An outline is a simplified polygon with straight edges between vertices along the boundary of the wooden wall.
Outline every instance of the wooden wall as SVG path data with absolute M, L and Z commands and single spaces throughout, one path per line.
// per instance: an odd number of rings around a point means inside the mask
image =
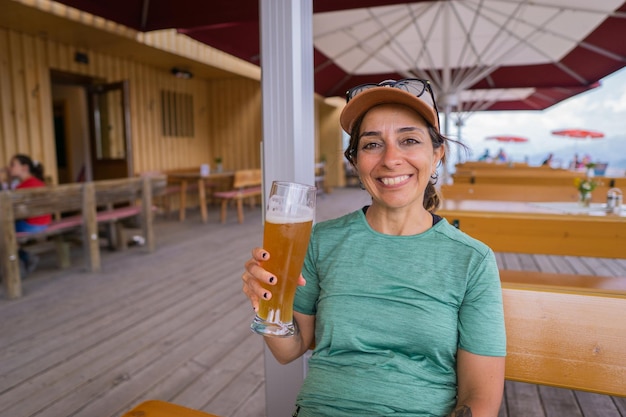
M 53 125 L 51 96 L 48 69 L 49 52 L 45 40 L 20 35 L 16 32 L 0 29 L 0 164 L 5 164 L 12 155 L 19 152 L 29 154 L 35 159 L 43 162 L 45 167 L 55 165 L 54 152 L 54 141 L 48 140 L 51 134 Z M 56 171 L 52 174 L 56 179 Z
M 261 168 L 260 144 L 262 139 L 261 88 L 259 81 L 253 80 L 229 78 L 209 81 L 207 94 L 208 100 L 205 110 L 201 110 L 201 117 L 208 121 L 208 131 L 206 139 L 209 145 L 209 153 L 213 159 L 205 161 L 214 167 L 214 157 L 221 157 L 224 169 L 231 170 L 245 168 Z
M 325 185 L 328 187 L 341 187 L 345 186 L 345 173 L 342 137 L 342 130 L 340 126 L 339 118 L 342 108 L 327 104 L 323 99 L 319 98 L 316 101 L 316 130 L 317 134 L 316 143 L 316 162 L 324 159 L 326 163 L 325 174 Z
M 132 163 L 135 173 L 197 167 L 205 162 L 215 167 L 215 158 L 221 157 L 224 169 L 260 168 L 261 164 L 260 143 L 262 139 L 261 88 L 259 80 L 234 74 L 226 78 L 204 78 L 180 79 L 173 76 L 170 72 L 133 59 L 107 54 L 75 44 L 64 43 L 6 28 L 0 28 L 0 167 L 15 153 L 24 153 L 43 163 L 48 176 L 57 183 L 56 160 L 52 111 L 53 99 L 50 70 L 90 77 L 103 82 L 129 80 L 133 158 Z M 344 186 L 343 161 L 339 117 L 340 109 L 316 97 L 316 162 L 323 157 L 327 160 L 327 183 L 331 186 Z M 161 90 L 192 95 L 194 107 L 194 137 L 171 137 L 162 135 L 161 108 Z M 74 59 L 75 52 L 85 53 L 89 59 L 89 64 L 76 63 Z
M 56 160 L 53 127 L 50 69 L 98 78 L 106 82 L 112 82 L 128 79 L 130 84 L 131 125 L 133 149 L 133 165 L 136 173 L 198 166 L 203 163 L 214 163 L 214 157 L 222 156 L 225 169 L 234 169 L 260 166 L 261 110 L 260 85 L 258 81 L 236 76 L 231 78 L 210 80 L 195 78 L 187 80 L 175 78 L 168 72 L 136 61 L 103 54 L 87 49 L 21 33 L 13 30 L 0 28 L 0 164 L 4 164 L 15 153 L 27 153 L 44 164 L 47 173 L 56 181 Z M 193 137 L 164 137 L 161 132 L 160 93 L 162 89 L 193 95 L 195 128 Z M 74 55 L 77 50 L 89 55 L 89 64 L 74 63 Z

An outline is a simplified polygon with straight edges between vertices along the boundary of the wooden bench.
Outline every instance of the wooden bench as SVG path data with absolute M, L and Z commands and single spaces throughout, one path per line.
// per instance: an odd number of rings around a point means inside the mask
M 139 404 L 120 417 L 220 417 L 215 415 L 196 410 L 191 409 L 175 404 L 158 400 L 150 400 Z
M 534 289 L 539 288 L 546 290 L 568 291 L 601 294 L 626 294 L 626 277 L 613 277 L 590 275 L 569 274 L 557 273 L 550 273 L 538 271 L 512 270 L 500 270 L 500 278 L 502 283 L 507 285 L 508 288 L 529 289 Z
M 243 200 L 248 199 L 251 206 L 254 206 L 256 197 L 262 196 L 262 175 L 260 169 L 253 169 L 249 170 L 241 170 L 235 171 L 233 186 L 233 190 L 215 192 L 213 196 L 221 200 L 220 219 L 221 223 L 225 223 L 227 215 L 227 205 L 231 202 L 236 202 L 237 210 L 238 223 L 242 224 L 244 219 L 243 208 Z
M 497 252 L 529 253 L 616 258 L 626 258 L 626 218 L 615 215 L 588 215 L 562 214 L 541 212 L 541 208 L 530 206 L 525 202 L 516 204 L 527 206 L 528 212 L 519 211 L 513 212 L 498 211 L 497 201 L 492 203 L 495 208 L 490 208 L 488 202 L 483 202 L 488 206 L 480 210 L 463 208 L 465 203 L 484 203 L 479 201 L 462 201 L 445 199 L 442 208 L 436 212 L 469 235 L 485 243 Z M 511 208 L 516 203 L 510 202 Z M 459 203 L 458 208 L 453 205 Z
M 582 172 L 558 169 L 545 168 L 534 171 L 519 170 L 512 168 L 503 168 L 501 169 L 460 171 L 453 174 L 453 180 L 454 184 L 482 184 L 517 185 L 554 186 L 574 187 L 574 178 L 586 178 L 586 173 Z M 593 178 L 609 188 L 616 187 L 621 188 L 626 186 L 626 178 L 597 176 Z
M 59 265 L 63 267 L 69 266 L 69 250 L 61 237 L 65 233 L 82 229 L 86 268 L 90 271 L 97 271 L 101 268 L 99 244 L 98 224 L 107 224 L 114 230 L 122 248 L 124 230 L 118 220 L 140 215 L 142 219 L 142 230 L 148 251 L 154 250 L 154 237 L 152 229 L 152 191 L 160 192 L 166 183 L 164 178 L 131 178 L 52 186 L 0 192 L 0 231 L 2 238 L 0 249 L 0 259 L 4 284 L 8 298 L 16 298 L 22 296 L 18 254 L 18 243 L 31 239 L 47 238 L 54 235 L 57 239 L 57 250 L 60 258 Z M 79 213 L 53 221 L 46 230 L 36 233 L 15 233 L 15 220 L 23 219 L 46 214 L 51 212 L 70 213 Z M 116 207 L 116 203 L 133 202 L 130 206 Z M 140 205 L 133 205 L 138 200 L 142 201 Z
M 181 186 L 181 182 L 173 177 L 169 177 L 166 171 L 148 171 L 141 173 L 141 177 L 160 178 L 166 177 L 166 184 L 157 195 L 153 195 L 154 204 L 159 205 L 159 209 L 162 209 L 162 213 L 169 217 L 172 210 L 172 196 L 177 196 L 180 200 Z M 197 184 L 192 184 L 185 189 L 185 193 L 195 191 L 197 191 Z M 174 173 L 178 171 L 170 171 Z
M 456 183 L 442 185 L 440 191 L 444 199 L 465 200 L 508 201 L 537 202 L 576 202 L 579 198 L 579 194 L 573 183 L 569 185 L 517 185 Z M 593 191 L 592 196 L 593 202 L 602 203 L 606 202 L 606 197 L 609 189 L 609 185 L 600 185 Z
M 155 249 L 155 243 L 152 223 L 153 195 L 160 195 L 166 187 L 165 182 L 165 177 L 145 177 L 143 178 L 129 178 L 99 181 L 94 182 L 95 189 L 96 219 L 99 224 L 106 223 L 110 226 L 109 235 L 114 241 L 113 246 L 118 249 L 126 249 L 128 240 L 126 230 L 120 220 L 138 216 L 141 221 L 140 230 L 145 242 L 146 249 L 151 252 Z M 135 228 L 130 231 L 135 232 Z
M 80 183 L 67 186 L 64 186 L 62 192 L 50 195 L 49 187 L 15 191 L 14 193 L 4 192 L 0 195 L 2 202 L 2 223 L 1 227 L 5 247 L 12 247 L 12 241 L 22 244 L 32 239 L 40 240 L 52 237 L 57 253 L 57 261 L 59 268 L 66 268 L 70 266 L 69 243 L 64 240 L 64 235 L 70 232 L 80 230 L 83 224 L 82 216 L 78 215 L 72 215 L 68 217 L 60 217 L 59 213 L 79 213 L 83 206 L 83 187 Z M 57 214 L 51 224 L 44 230 L 36 233 L 28 232 L 17 232 L 12 236 L 15 226 L 9 217 L 13 216 L 14 220 L 24 219 L 38 215 L 50 214 L 50 207 L 54 207 Z M 17 267 L 19 271 L 19 265 L 16 260 Z M 2 276 L 7 275 L 5 271 Z
M 626 292 L 624 285 L 626 278 L 574 276 L 523 271 L 501 271 L 505 320 L 507 332 L 507 352 L 505 376 L 510 380 L 592 392 L 608 395 L 626 397 L 626 321 L 623 316 L 626 311 Z

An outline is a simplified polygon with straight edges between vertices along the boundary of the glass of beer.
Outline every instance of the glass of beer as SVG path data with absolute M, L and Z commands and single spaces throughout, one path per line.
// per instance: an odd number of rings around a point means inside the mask
M 251 325 L 252 330 L 262 335 L 284 337 L 291 336 L 296 332 L 293 323 L 293 305 L 298 279 L 301 273 L 312 227 L 315 208 L 316 187 L 307 185 L 288 182 L 274 181 L 269 195 L 265 217 L 263 247 L 270 255 L 270 259 L 263 263 L 263 268 L 275 275 L 277 281 L 275 285 L 263 285 L 272 295 L 270 300 L 260 299 L 257 313 Z

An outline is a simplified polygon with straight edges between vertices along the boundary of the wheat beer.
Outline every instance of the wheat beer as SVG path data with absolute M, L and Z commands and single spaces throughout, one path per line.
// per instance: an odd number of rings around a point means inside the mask
M 262 264 L 263 268 L 275 275 L 277 279 L 276 285 L 263 285 L 272 295 L 270 300 L 260 299 L 258 312 L 251 326 L 254 331 L 265 335 L 282 336 L 288 336 L 294 334 L 293 319 L 293 304 L 298 278 L 301 272 L 309 241 L 313 220 L 315 196 L 315 188 L 298 184 L 286 183 L 278 183 L 302 188 L 281 196 L 277 195 L 270 196 L 265 218 L 263 248 L 270 253 L 270 259 Z M 280 194 L 280 189 L 275 191 Z M 274 184 L 272 189 L 274 193 Z

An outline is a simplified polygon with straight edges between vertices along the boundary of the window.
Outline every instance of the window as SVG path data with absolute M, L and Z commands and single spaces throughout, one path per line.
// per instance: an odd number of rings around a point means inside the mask
M 193 96 L 189 94 L 163 90 L 161 91 L 162 125 L 162 133 L 164 136 L 179 137 L 194 137 L 194 115 Z

